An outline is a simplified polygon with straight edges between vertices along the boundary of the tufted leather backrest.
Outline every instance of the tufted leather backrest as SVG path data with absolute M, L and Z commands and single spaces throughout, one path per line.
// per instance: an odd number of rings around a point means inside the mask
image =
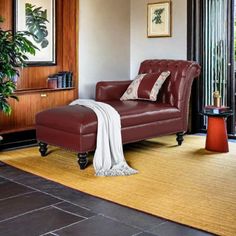
M 187 106 L 189 102 L 191 90 L 192 83 L 194 78 L 199 76 L 201 68 L 197 63 L 192 61 L 174 60 L 147 60 L 142 62 L 140 66 L 139 74 L 158 72 L 165 71 L 170 71 L 171 73 L 169 77 L 165 82 L 162 87 L 158 95 L 158 102 L 168 103 L 178 108 L 184 112 L 188 110 Z

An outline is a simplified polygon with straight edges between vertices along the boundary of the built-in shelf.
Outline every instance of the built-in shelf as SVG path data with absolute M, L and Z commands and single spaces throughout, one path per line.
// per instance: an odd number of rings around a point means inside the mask
M 28 89 L 16 90 L 15 93 L 17 95 L 22 94 L 33 93 L 48 92 L 53 92 L 67 90 L 72 90 L 76 88 L 74 87 L 68 87 L 66 88 L 58 88 L 54 89 L 48 88 L 42 88 Z
M 18 128 L 12 127 L 8 127 L 5 129 L 4 130 L 0 130 L 0 135 L 5 135 L 10 134 L 14 132 L 18 132 L 25 131 L 35 130 L 35 126 L 31 126 L 25 127 L 26 126 L 22 127 L 16 127 Z

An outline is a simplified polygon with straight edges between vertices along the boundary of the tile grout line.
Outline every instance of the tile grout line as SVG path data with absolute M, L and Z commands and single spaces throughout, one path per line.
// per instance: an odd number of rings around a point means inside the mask
M 138 227 L 139 226 L 135 226 L 130 224 L 126 224 L 126 223 L 121 221 L 117 219 L 103 214 L 104 213 L 101 213 L 97 214 L 106 218 L 117 222 L 127 226 L 132 227 L 138 230 L 141 230 L 143 233 L 143 229 Z
M 167 220 L 163 222 L 154 226 L 149 228 L 150 229 L 144 230 L 144 232 L 154 234 L 150 232 L 152 229 L 157 228 L 158 228 L 163 225 L 169 222 L 168 220 Z
M 51 232 L 50 234 L 54 235 L 55 236 L 60 236 L 58 234 Z
M 39 208 L 29 211 L 26 212 L 21 214 L 16 215 L 12 217 L 10 217 L 6 219 L 0 221 L 0 223 L 1 223 L 14 219 L 28 214 L 42 210 L 48 208 L 52 206 L 53 205 L 49 205 Z
M 23 186 L 28 187 L 37 191 L 58 199 L 71 204 L 73 205 L 81 208 L 96 214 L 97 215 L 101 215 L 107 218 L 123 224 L 127 226 L 130 226 L 139 230 L 143 230 L 142 231 L 145 229 L 140 228 L 137 226 L 126 224 L 126 223 L 119 220 L 115 218 L 105 215 L 102 213 L 93 212 L 93 210 L 80 205 L 74 203 L 70 201 L 59 197 L 49 193 L 45 192 L 33 187 L 27 185 L 19 182 L 18 181 L 6 178 L 6 179 L 18 184 L 22 185 Z M 62 203 L 63 202 L 60 202 L 53 205 L 51 206 L 55 206 Z M 90 217 L 86 219 L 93 218 L 91 217 Z M 80 192 L 82 191 L 78 190 L 76 190 Z M 86 218 L 86 217 L 81 216 L 81 217 Z M 43 179 L 45 178 L 39 177 Z M 81 215 L 77 215 L 75 216 L 79 216 Z M 30 175 L 32 174 L 30 173 L 29 173 Z M 71 214 L 70 211 L 69 213 Z M 50 179 L 49 181 L 51 181 Z M 57 208 L 56 206 L 55 208 Z
M 89 220 L 87 219 L 83 219 L 83 220 L 75 222 L 66 226 L 64 226 L 60 228 L 50 231 L 44 234 L 39 235 L 39 236 L 43 236 L 50 233 L 56 233 L 56 232 L 61 230 L 72 226 L 78 224 L 87 220 Z M 95 217 L 97 216 L 93 216 L 89 218 L 90 219 Z
M 10 199 L 11 199 L 22 196 L 37 192 L 38 191 L 33 190 L 35 191 L 26 192 L 26 193 L 19 194 L 5 198 L 0 199 L 0 202 L 3 201 Z
M 62 201 L 54 204 L 49 206 L 53 206 L 52 207 L 62 203 L 65 202 L 69 203 L 73 205 L 89 211 L 95 213 L 96 215 L 100 215 L 112 220 L 118 222 L 127 226 L 130 226 L 137 229 L 143 231 L 141 232 L 146 232 L 151 233 L 147 231 L 149 230 L 152 230 L 154 228 L 159 227 L 164 224 L 168 222 L 168 220 L 164 219 L 165 221 L 161 223 L 151 227 L 148 229 L 143 229 L 131 224 L 127 224 L 117 219 L 106 215 L 102 213 L 93 212 L 93 210 L 80 205 L 74 203 L 70 201 L 54 195 L 43 191 L 38 189 L 34 187 L 29 186 L 23 183 L 21 183 L 16 180 L 15 180 L 1 176 L 5 179 L 9 181 L 11 181 L 15 183 L 32 189 L 37 191 L 38 192 L 45 194 L 58 199 Z M 81 216 L 83 218 L 88 219 L 92 218 L 93 216 L 88 218 Z M 39 176 L 35 175 L 36 176 L 44 180 L 44 178 Z M 29 173 L 27 174 L 34 176 L 33 174 Z M 50 182 L 54 183 L 53 181 L 49 180 Z M 74 215 L 73 213 L 69 212 L 66 212 L 72 214 Z M 82 191 L 78 190 L 76 190 L 80 192 Z M 80 216 L 81 215 L 75 215 L 76 216 Z M 56 206 L 55 208 L 57 208 Z M 60 210 L 62 210 L 61 208 Z M 11 169 L 11 166 L 10 167 Z
M 96 213 L 94 212 L 90 209 L 80 205 L 78 205 L 74 203 L 69 201 L 62 198 L 58 198 L 65 201 L 63 202 L 69 203 L 74 206 L 76 206 L 83 209 L 93 213 Z M 55 205 L 62 204 L 60 203 L 56 203 Z M 78 190 L 79 192 L 81 191 L 79 190 Z M 44 193 L 43 191 L 42 193 Z M 54 196 L 53 194 L 52 196 Z
M 67 211 L 58 207 L 54 205 L 52 207 L 61 211 L 75 216 L 80 217 L 84 219 L 88 219 L 88 217 L 82 216 L 72 212 Z
M 13 198 L 18 196 L 25 195 L 36 192 L 39 192 L 52 197 L 62 201 L 47 206 L 29 211 L 4 220 L 0 221 L 0 223 L 28 214 L 32 212 L 36 212 L 43 209 L 51 207 L 79 217 L 84 218 L 84 219 L 58 229 L 42 234 L 42 235 L 51 234 L 58 236 L 54 231 L 57 231 L 61 229 L 69 227 L 72 225 L 79 223 L 97 216 L 98 215 L 104 216 L 104 217 L 120 223 L 127 226 L 143 231 L 133 235 L 131 236 L 137 236 L 143 233 L 149 233 L 154 236 L 156 235 L 152 233 L 149 231 L 155 228 L 159 228 L 162 225 L 170 221 L 164 219 L 165 221 L 149 228 L 150 229 L 143 229 L 138 227 L 131 224 L 127 224 L 115 218 L 110 217 L 101 213 L 97 213 L 93 216 L 88 218 L 80 215 L 75 214 L 57 207 L 56 206 L 60 204 L 65 202 L 69 203 L 73 205 L 94 213 L 93 210 L 84 207 L 76 204 L 72 202 L 43 191 L 38 189 L 19 182 L 17 180 L 13 180 L 6 177 L 0 175 L 4 180 L 10 181 L 12 182 L 28 188 L 34 190 L 34 191 L 22 194 L 20 194 L 10 197 L 9 198 Z M 47 180 L 39 176 L 35 175 L 36 176 L 43 180 L 47 181 Z M 7 197 L 6 199 L 0 199 L 0 201 L 2 201 L 8 199 Z M 35 176 L 33 174 L 29 173 L 29 175 Z M 50 180 L 49 181 L 53 183 L 54 183 L 54 182 Z M 79 189 L 78 192 L 82 192 Z M 190 228 L 189 226 L 186 227 Z M 55 184 L 59 184 L 57 183 L 55 183 Z
M 93 212 L 93 210 L 84 207 L 76 204 L 72 202 L 65 199 L 61 198 L 49 193 L 45 192 L 33 187 L 27 185 L 19 182 L 15 180 L 5 178 L 17 184 L 30 188 L 39 192 L 50 196 L 56 198 L 60 200 L 62 200 L 62 202 L 57 203 L 50 206 L 56 206 L 54 205 L 60 204 L 64 202 L 66 202 L 78 207 L 82 208 L 91 212 Z M 104 216 L 104 217 L 115 221 L 123 224 L 127 226 L 130 226 L 137 229 L 142 231 L 143 232 L 147 231 L 143 229 L 136 226 L 130 224 L 126 224 L 126 223 L 121 221 L 117 219 L 106 215 L 102 213 L 96 213 L 96 215 L 100 215 Z M 151 230 L 152 229 L 157 226 L 152 226 L 151 229 L 147 229 L 147 230 Z M 164 221 L 166 222 L 160 223 L 161 224 L 165 223 L 168 221 Z M 91 216 L 89 219 L 92 218 Z M 41 177 L 40 177 L 40 178 L 44 179 Z
M 60 236 L 58 234 L 50 232 L 46 232 L 48 233 L 42 234 L 42 236 L 44 235 L 47 236 L 47 235 Z M 41 235 L 40 235 L 40 236 L 41 236 Z
M 93 212 L 92 209 L 90 209 L 80 205 L 78 205 L 70 201 L 54 195 L 43 191 L 34 187 L 26 185 L 27 184 L 24 184 L 12 179 L 4 178 L 7 179 L 9 181 L 10 181 L 23 186 L 26 187 L 27 187 L 33 190 L 47 195 L 58 199 L 59 200 L 70 203 L 71 204 L 75 206 L 77 206 L 86 210 Z M 43 179 L 43 180 L 45 179 L 36 175 L 38 177 Z M 76 190 L 82 193 L 84 193 L 79 190 Z M 51 182 L 53 182 L 52 180 Z
M 132 235 L 130 236 L 137 236 L 143 234 L 141 233 L 145 233 L 143 231 Z

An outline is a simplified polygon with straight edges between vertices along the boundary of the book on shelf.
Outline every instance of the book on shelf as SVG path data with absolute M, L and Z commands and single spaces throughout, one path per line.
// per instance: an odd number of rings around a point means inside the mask
M 48 88 L 52 89 L 56 89 L 57 87 L 57 77 L 53 76 L 55 75 L 50 75 L 48 78 L 47 82 Z
M 73 73 L 68 71 L 62 71 L 55 74 L 49 76 L 47 82 L 48 84 L 48 88 L 55 89 L 65 88 L 69 88 L 73 87 Z
M 219 114 L 230 111 L 230 108 L 226 106 L 223 106 L 219 107 L 208 105 L 210 106 L 205 106 L 204 109 L 205 112 L 209 112 L 213 114 Z
M 63 76 L 62 81 L 62 87 L 64 88 L 73 87 L 72 79 L 73 73 L 68 71 L 62 71 L 58 73 L 58 74 Z

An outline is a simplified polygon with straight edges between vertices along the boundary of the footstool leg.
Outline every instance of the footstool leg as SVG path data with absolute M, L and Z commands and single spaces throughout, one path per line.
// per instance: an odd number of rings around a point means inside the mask
M 79 153 L 78 156 L 78 163 L 80 167 L 81 170 L 84 170 L 86 167 L 88 163 L 87 153 Z
M 183 141 L 184 141 L 183 135 L 184 137 L 184 132 L 180 132 L 176 134 L 178 135 L 177 136 L 176 141 L 177 141 L 179 146 L 181 146 Z
M 42 157 L 46 156 L 47 148 L 47 144 L 42 142 L 39 142 L 39 152 L 40 152 Z

